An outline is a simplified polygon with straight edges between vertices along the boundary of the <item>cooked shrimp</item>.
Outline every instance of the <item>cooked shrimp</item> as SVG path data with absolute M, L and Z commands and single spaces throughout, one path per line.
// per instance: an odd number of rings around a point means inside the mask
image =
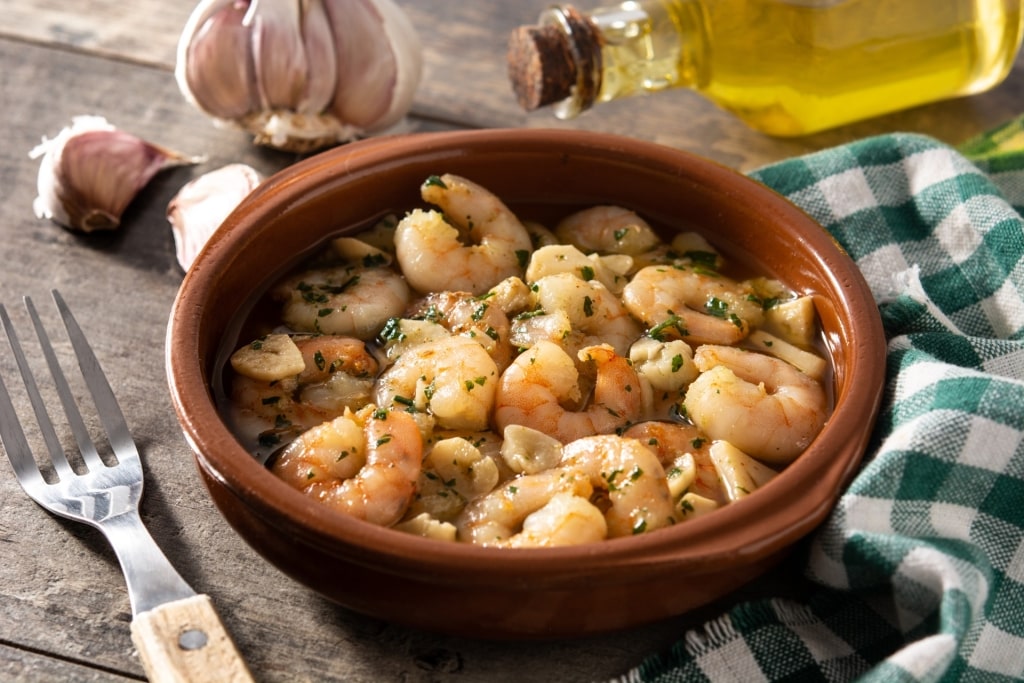
M 563 449 L 562 466 L 585 472 L 594 488 L 606 493 L 611 505 L 605 513 L 610 538 L 633 535 L 672 525 L 675 521 L 673 506 L 665 472 L 656 454 L 638 440 L 614 435 L 602 435 L 581 438 L 566 444 Z
M 600 541 L 608 536 L 608 525 L 600 509 L 586 498 L 566 492 L 560 492 L 555 494 L 545 505 L 525 518 L 522 524 L 522 530 L 510 538 L 507 545 L 511 547 L 552 547 L 578 545 Z
M 521 531 L 524 520 L 530 515 L 546 506 L 557 493 L 566 493 L 588 499 L 593 491 L 588 476 L 581 472 L 565 468 L 556 468 L 536 474 L 519 476 L 505 483 L 489 493 L 469 502 L 454 522 L 458 530 L 459 540 L 480 545 L 507 545 L 513 537 Z
M 616 206 L 595 206 L 575 213 L 562 220 L 556 227 L 554 232 L 561 241 L 575 246 L 585 253 L 599 252 L 635 255 L 648 251 L 660 243 L 660 239 L 651 226 L 642 218 L 634 212 L 625 208 Z
M 563 311 L 567 317 L 570 325 L 570 333 L 557 341 L 571 353 L 576 353 L 580 348 L 597 344 L 610 344 L 619 355 L 625 356 L 630 346 L 641 334 L 642 330 L 616 296 L 597 280 L 586 281 L 570 273 L 559 273 L 543 277 L 533 284 L 536 307 L 545 312 Z
M 349 413 L 321 427 L 308 431 L 286 448 L 272 466 L 272 471 L 293 487 L 339 511 L 377 525 L 389 526 L 400 520 L 413 497 L 421 466 L 423 445 L 421 436 L 414 420 L 404 412 L 381 410 L 371 406 L 357 413 Z M 349 457 L 363 461 L 358 467 L 344 463 Z
M 672 493 L 677 499 L 686 492 L 691 492 L 725 505 L 728 500 L 718 472 L 710 455 L 711 440 L 705 436 L 693 425 L 660 421 L 648 421 L 630 427 L 623 433 L 624 437 L 637 439 L 655 453 L 665 469 Z
M 826 395 L 822 385 L 784 361 L 755 352 L 724 346 L 704 345 L 696 350 L 694 361 L 701 373 L 688 388 L 684 401 L 686 413 L 696 426 L 711 438 L 727 441 L 752 457 L 774 464 L 786 464 L 805 450 L 824 425 L 827 415 Z
M 530 237 L 533 248 L 536 249 L 549 245 L 559 244 L 559 240 L 552 230 L 537 221 L 523 220 L 522 222 Z
M 714 271 L 720 270 L 724 264 L 724 259 L 706 239 L 701 234 L 694 232 L 681 232 L 674 235 L 670 244 L 660 244 L 648 251 L 634 257 L 634 273 L 645 267 L 654 265 L 669 266 L 685 266 L 705 268 Z
M 362 427 L 351 412 L 324 422 L 305 431 L 280 452 L 270 464 L 271 472 L 294 488 L 304 490 L 314 486 L 322 487 L 355 476 L 366 463 L 366 447 Z
M 740 342 L 752 328 L 759 326 L 763 318 L 762 304 L 748 284 L 743 284 L 708 270 L 684 267 L 649 266 L 640 270 L 623 289 L 622 300 L 627 310 L 649 326 L 661 328 L 666 332 L 674 331 L 691 344 L 709 343 L 729 345 Z
M 466 337 L 452 336 L 416 345 L 406 350 L 378 379 L 375 389 L 377 405 L 398 407 L 433 414 L 438 428 L 474 431 L 487 430 L 491 410 L 494 406 L 499 374 L 496 364 L 481 345 Z
M 300 273 L 287 279 L 275 288 L 272 294 L 276 299 L 283 302 L 283 320 L 291 329 L 304 332 L 348 335 L 368 340 L 378 333 L 388 319 L 400 315 L 409 302 L 410 294 L 408 286 L 402 277 L 389 268 L 366 268 L 346 265 L 314 269 Z
M 309 336 L 296 335 L 293 340 L 301 354 L 303 370 L 293 376 L 271 381 L 235 374 L 231 380 L 233 416 L 246 433 L 252 432 L 256 442 L 252 449 L 259 455 L 265 455 L 309 428 L 340 415 L 348 408 L 355 409 L 366 404 L 370 399 L 379 364 L 362 341 L 354 338 L 334 335 Z
M 495 361 L 500 372 L 511 362 L 513 351 L 510 340 L 510 320 L 500 307 L 491 303 L 488 297 L 478 297 L 467 292 L 444 291 L 430 294 L 414 302 L 406 311 L 406 317 L 437 322 L 454 334 L 465 336 L 480 344 Z
M 611 433 L 623 428 L 637 419 L 642 408 L 642 399 L 637 375 L 626 358 L 618 355 L 608 346 L 587 347 L 579 352 L 579 359 L 596 364 L 595 386 L 589 402 L 578 410 L 567 409 L 564 404 L 581 405 L 583 397 L 580 387 L 579 372 L 573 360 L 559 345 L 543 341 L 518 356 L 500 378 L 495 402 L 494 419 L 498 432 L 513 424 L 523 425 L 545 433 L 565 443 L 584 436 Z
M 413 287 L 420 292 L 451 290 L 468 291 L 479 296 L 507 277 L 521 274 L 532 248 L 530 235 L 512 211 L 497 197 L 486 189 L 464 178 L 450 174 L 439 177 L 431 177 L 421 187 L 421 195 L 424 200 L 439 207 L 444 213 L 432 210 L 415 209 L 403 218 L 396 229 L 395 242 L 397 259 L 405 276 Z

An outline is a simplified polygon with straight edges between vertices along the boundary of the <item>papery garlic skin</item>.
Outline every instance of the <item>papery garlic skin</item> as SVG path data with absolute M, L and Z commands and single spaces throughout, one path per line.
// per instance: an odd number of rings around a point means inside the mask
M 201 0 L 187 21 L 179 41 L 175 74 L 180 90 L 189 102 L 221 124 L 238 127 L 253 134 L 255 143 L 302 153 L 388 130 L 409 112 L 422 72 L 422 47 L 418 34 L 405 12 L 391 0 Z
M 29 153 L 31 158 L 41 158 L 37 179 L 37 196 L 32 206 L 38 218 L 48 219 L 70 229 L 86 232 L 117 229 L 126 208 L 144 186 L 159 172 L 170 167 L 196 163 L 200 159 L 186 156 L 117 129 L 104 118 L 97 116 L 78 116 L 53 139 L 45 139 Z
M 182 268 L 187 271 L 198 254 L 227 217 L 263 180 L 262 174 L 249 166 L 235 163 L 225 166 L 198 177 L 183 186 L 167 206 L 167 217 L 172 227 L 177 259 Z

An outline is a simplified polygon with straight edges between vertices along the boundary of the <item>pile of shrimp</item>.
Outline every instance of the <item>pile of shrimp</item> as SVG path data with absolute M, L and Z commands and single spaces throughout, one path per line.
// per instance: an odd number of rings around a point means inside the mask
M 703 515 L 753 493 L 807 448 L 826 422 L 829 411 L 826 358 L 816 350 L 817 328 L 813 301 L 768 277 L 737 280 L 723 274 L 724 258 L 698 233 L 685 232 L 666 243 L 640 215 L 619 206 L 598 206 L 569 215 L 552 228 L 521 219 L 493 193 L 465 178 L 448 174 L 428 178 L 420 188 L 426 207 L 387 218 L 359 235 L 334 239 L 317 258 L 273 287 L 270 295 L 282 314 L 258 337 L 231 355 L 230 410 L 237 435 L 281 480 L 330 507 L 369 522 L 436 539 L 502 547 L 573 545 L 650 532 Z

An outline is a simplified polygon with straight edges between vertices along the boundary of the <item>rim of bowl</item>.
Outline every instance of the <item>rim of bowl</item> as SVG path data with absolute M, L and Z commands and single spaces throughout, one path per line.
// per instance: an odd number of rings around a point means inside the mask
M 881 398 L 885 364 L 885 340 L 871 291 L 854 263 L 821 225 L 773 190 L 717 162 L 656 143 L 604 133 L 542 129 L 491 129 L 424 133 L 370 139 L 336 148 L 293 164 L 267 179 L 228 217 L 188 270 L 172 307 L 166 346 L 168 380 L 177 416 L 200 468 L 268 523 L 325 547 L 323 551 L 374 566 L 395 562 L 394 571 L 450 571 L 454 566 L 469 574 L 485 564 L 493 576 L 563 580 L 575 575 L 599 576 L 623 565 L 653 569 L 668 564 L 710 569 L 724 561 L 761 558 L 807 534 L 823 520 L 860 463 Z M 635 161 L 637 156 L 678 170 L 680 176 L 718 189 L 740 183 L 740 194 L 800 234 L 834 291 L 844 291 L 839 317 L 850 321 L 847 373 L 853 377 L 836 398 L 833 414 L 855 412 L 854 419 L 830 420 L 811 446 L 776 478 L 751 496 L 691 521 L 652 533 L 569 547 L 514 550 L 435 541 L 376 526 L 327 509 L 277 479 L 246 452 L 219 417 L 205 369 L 213 364 L 200 350 L 205 292 L 215 285 L 218 272 L 232 265 L 258 228 L 251 212 L 269 201 L 281 206 L 299 203 L 331 175 L 336 184 L 338 167 L 351 175 L 423 155 L 485 154 L 491 151 L 552 147 L 579 153 L 590 152 Z M 825 452 L 827 443 L 856 444 L 857 455 L 837 459 Z M 553 558 L 562 558 L 558 578 L 548 575 Z

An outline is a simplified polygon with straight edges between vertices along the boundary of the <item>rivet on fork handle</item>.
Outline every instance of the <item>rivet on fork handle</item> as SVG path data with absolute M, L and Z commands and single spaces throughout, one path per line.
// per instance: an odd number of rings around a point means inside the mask
M 251 681 L 250 673 L 237 655 L 230 637 L 216 614 L 211 599 L 204 594 L 162 605 L 136 616 L 131 623 L 132 638 L 151 682 L 156 683 L 180 683 L 184 681 L 214 680 L 229 683 L 239 683 Z

